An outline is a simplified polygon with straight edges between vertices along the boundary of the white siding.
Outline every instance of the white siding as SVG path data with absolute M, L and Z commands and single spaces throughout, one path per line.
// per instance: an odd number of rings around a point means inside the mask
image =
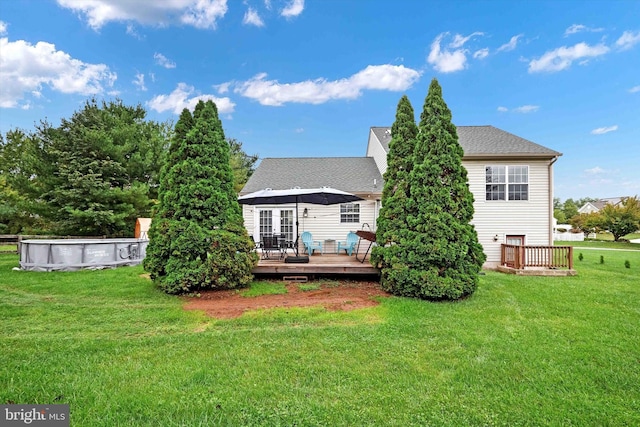
M 483 246 L 487 258 L 486 267 L 495 267 L 500 261 L 500 245 L 506 242 L 506 235 L 525 235 L 525 244 L 532 245 L 548 245 L 553 243 L 549 241 L 551 226 L 550 219 L 549 172 L 548 161 L 523 161 L 463 160 L 463 164 L 467 170 L 470 189 L 474 196 L 474 214 L 473 223 L 476 228 L 480 242 Z M 485 201 L 485 195 L 486 184 L 485 177 L 485 166 L 492 165 L 529 165 L 529 201 Z M 497 241 L 493 240 L 497 235 Z
M 387 153 L 384 149 L 372 130 L 370 130 L 369 139 L 367 147 L 366 157 L 373 157 L 376 164 L 381 174 L 384 175 L 387 167 Z
M 301 203 L 298 205 L 299 223 L 299 232 L 308 231 L 312 233 L 314 240 L 322 241 L 325 251 L 334 253 L 337 248 L 337 242 L 346 240 L 347 233 L 351 231 L 355 232 L 364 228 L 375 231 L 376 209 L 376 203 L 373 199 L 355 202 L 360 205 L 360 223 L 340 223 L 340 204 L 327 206 Z M 254 235 L 255 239 L 259 239 L 254 229 L 258 221 L 258 210 L 263 208 L 284 209 L 295 209 L 295 204 L 289 205 L 255 206 L 243 205 L 243 215 L 246 227 L 250 235 Z M 363 253 L 369 245 L 367 241 L 363 241 L 360 245 L 359 251 Z M 304 218 L 303 213 L 306 207 L 308 211 L 308 217 Z M 324 242 L 329 239 L 335 242 Z

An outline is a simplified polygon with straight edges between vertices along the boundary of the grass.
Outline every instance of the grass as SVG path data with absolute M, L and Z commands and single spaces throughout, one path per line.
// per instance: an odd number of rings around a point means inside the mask
M 8 244 L 9 245 L 1 244 L 0 245 L 0 254 L 2 254 L 4 252 L 17 252 L 17 245 L 13 244 L 14 245 Z
M 511 276 L 487 271 L 473 297 L 454 303 L 433 303 L 401 298 L 384 299 L 379 306 L 347 312 L 289 308 L 248 313 L 235 320 L 215 320 L 195 311 L 182 311 L 182 300 L 159 293 L 137 267 L 67 273 L 45 273 L 10 271 L 17 263 L 17 255 L 0 254 L 0 403 L 70 403 L 72 425 L 111 426 L 163 426 L 366 425 L 405 426 L 640 425 L 640 252 L 585 251 L 585 260 L 575 263 L 580 275 L 564 278 Z M 631 269 L 624 268 L 624 260 L 630 260 Z M 600 254 L 607 259 L 599 265 Z
M 255 297 L 263 295 L 276 294 L 286 294 L 287 292 L 286 286 L 284 282 L 274 281 L 254 281 L 250 288 L 241 290 L 241 294 L 245 297 Z
M 316 290 L 320 289 L 321 285 L 317 282 L 313 282 L 315 283 L 299 284 L 298 286 L 299 290 L 304 292 Z
M 553 245 L 560 246 L 574 246 L 576 251 L 582 248 L 614 249 L 635 250 L 640 250 L 640 244 L 634 243 L 623 242 L 619 242 L 600 240 L 586 240 L 584 241 L 555 241 Z
M 600 240 L 613 241 L 614 239 L 613 235 L 609 232 L 600 232 L 596 234 L 596 240 Z M 640 239 L 640 233 L 631 233 L 622 237 L 622 238 L 627 240 Z

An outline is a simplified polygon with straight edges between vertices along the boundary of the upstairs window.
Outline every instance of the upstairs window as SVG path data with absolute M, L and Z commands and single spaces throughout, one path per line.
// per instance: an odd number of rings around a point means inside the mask
M 528 200 L 528 166 L 485 166 L 486 186 L 486 201 L 503 200 L 515 201 L 522 200 Z
M 360 215 L 360 205 L 353 203 L 349 203 L 345 204 L 340 204 L 340 223 L 360 223 L 359 213 Z

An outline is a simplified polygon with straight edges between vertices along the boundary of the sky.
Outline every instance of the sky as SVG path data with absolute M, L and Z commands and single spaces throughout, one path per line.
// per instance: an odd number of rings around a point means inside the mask
M 30 131 L 43 119 L 57 126 L 62 118 L 70 118 L 91 96 L 101 100 L 121 99 L 126 105 L 143 105 L 151 120 L 175 122 L 183 108 L 193 108 L 199 99 L 212 99 L 218 107 L 226 136 L 242 141 L 245 152 L 265 157 L 332 157 L 365 156 L 370 126 L 392 126 L 399 97 L 407 94 L 419 118 L 431 79 L 437 78 L 456 125 L 491 125 L 563 153 L 554 166 L 554 195 L 562 200 L 640 195 L 640 0 L 578 1 L 275 0 L 0 0 L 0 133 L 17 128 Z

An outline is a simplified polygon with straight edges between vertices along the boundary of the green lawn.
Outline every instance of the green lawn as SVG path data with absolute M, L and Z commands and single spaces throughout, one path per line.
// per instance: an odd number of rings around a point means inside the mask
M 640 244 L 636 243 L 620 242 L 609 241 L 603 240 L 588 240 L 584 241 L 554 241 L 555 246 L 574 246 L 576 251 L 583 247 L 590 248 L 622 249 L 627 250 L 640 250 Z
M 0 254 L 0 403 L 70 403 L 72 426 L 209 426 L 213 425 L 290 426 L 421 426 L 640 425 L 640 252 L 584 251 L 584 261 L 575 260 L 579 276 L 563 278 L 511 276 L 488 271 L 474 296 L 458 303 L 434 303 L 398 298 L 386 299 L 377 307 L 347 312 L 327 312 L 320 308 L 275 310 L 252 313 L 235 320 L 213 320 L 198 312 L 182 311 L 182 299 L 161 294 L 143 277 L 141 267 L 67 273 L 43 273 L 12 271 L 18 256 Z

